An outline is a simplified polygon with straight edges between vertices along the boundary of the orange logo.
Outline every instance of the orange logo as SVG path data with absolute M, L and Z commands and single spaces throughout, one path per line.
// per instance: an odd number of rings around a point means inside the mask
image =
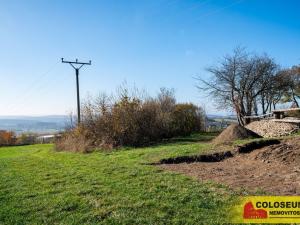
M 263 219 L 268 218 L 268 215 L 266 210 L 260 209 L 255 209 L 252 203 L 253 202 L 247 202 L 244 206 L 244 213 L 243 215 L 244 219 Z

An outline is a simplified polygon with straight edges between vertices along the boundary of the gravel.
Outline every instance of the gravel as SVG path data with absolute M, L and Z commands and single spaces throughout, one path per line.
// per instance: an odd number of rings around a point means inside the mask
M 260 121 L 256 121 L 252 122 L 246 126 L 246 128 L 264 137 L 275 137 L 286 136 L 296 132 L 299 130 L 299 125 L 290 123 L 281 122 L 277 122 L 270 120 L 262 120 Z

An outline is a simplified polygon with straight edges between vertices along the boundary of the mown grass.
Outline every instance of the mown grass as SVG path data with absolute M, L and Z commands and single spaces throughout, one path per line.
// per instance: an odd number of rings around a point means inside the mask
M 52 145 L 38 145 L 0 148 L 0 224 L 115 224 L 215 224 L 225 221 L 227 207 L 235 198 L 235 194 L 231 192 L 225 187 L 211 183 L 202 183 L 186 176 L 161 170 L 159 167 L 149 165 L 149 163 L 168 157 L 201 153 L 210 147 L 208 143 L 192 141 L 188 139 L 145 148 L 125 149 L 110 153 L 98 152 L 85 154 L 62 152 L 55 152 Z M 195 135 L 189 138 L 203 140 L 203 135 Z M 204 137 L 204 141 L 210 138 Z

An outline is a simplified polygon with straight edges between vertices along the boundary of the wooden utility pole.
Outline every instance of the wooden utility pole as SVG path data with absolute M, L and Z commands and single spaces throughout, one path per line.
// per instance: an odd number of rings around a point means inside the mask
M 78 62 L 78 59 L 75 60 L 77 61 L 65 61 L 63 57 L 62 59 L 61 57 L 62 63 L 67 63 L 71 65 L 75 70 L 76 78 L 77 95 L 77 109 L 78 125 L 81 121 L 80 110 L 80 102 L 79 85 L 79 70 L 85 65 L 91 65 L 91 60 L 87 63 L 82 62 Z M 79 65 L 78 67 L 75 65 Z

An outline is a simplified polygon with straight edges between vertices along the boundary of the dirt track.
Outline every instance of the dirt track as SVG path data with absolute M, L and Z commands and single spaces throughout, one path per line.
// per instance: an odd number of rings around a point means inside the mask
M 201 180 L 211 180 L 228 185 L 235 189 L 244 188 L 248 191 L 253 193 L 259 190 L 262 190 L 270 194 L 277 195 L 300 195 L 300 137 L 283 140 L 280 144 L 270 146 L 255 150 L 249 153 L 237 154 L 233 157 L 224 160 L 219 162 L 201 162 L 191 163 L 169 164 L 159 165 L 165 169 L 182 173 L 195 177 Z

